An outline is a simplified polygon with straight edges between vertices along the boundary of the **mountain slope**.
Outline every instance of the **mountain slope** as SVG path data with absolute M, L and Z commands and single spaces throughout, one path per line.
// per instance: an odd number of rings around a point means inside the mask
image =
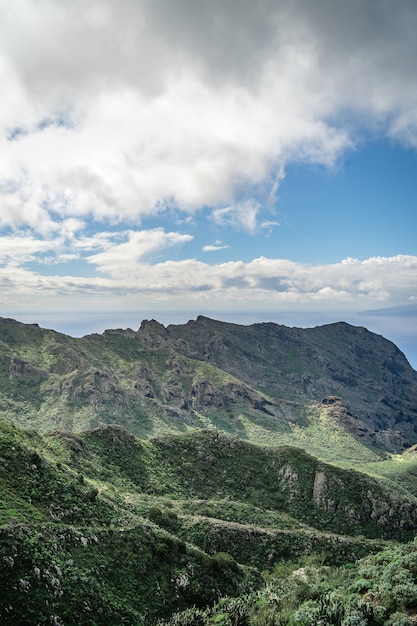
M 247 327 L 217 322 L 200 316 L 195 322 L 167 329 L 172 336 L 186 339 L 178 343 L 177 350 L 207 360 L 274 398 L 284 398 L 298 402 L 319 401 L 328 396 L 339 396 L 348 409 L 344 425 L 371 442 L 386 448 L 401 447 L 401 439 L 407 447 L 416 437 L 417 411 L 417 375 L 395 345 L 361 327 L 354 327 L 344 323 L 336 323 L 310 329 L 290 328 L 273 324 L 256 324 Z
M 279 563 L 316 553 L 334 565 L 353 561 L 383 548 L 382 538 L 408 539 L 416 523 L 414 499 L 394 493 L 371 478 L 321 464 L 298 449 L 266 449 L 209 431 L 204 431 L 143 441 L 118 426 L 104 426 L 80 436 L 59 431 L 45 437 L 0 421 L 0 621 L 6 624 L 155 624 L 157 619 L 191 606 L 209 607 L 222 596 L 240 596 L 265 586 L 263 572 Z M 347 530 L 361 533 L 361 537 L 342 536 L 334 532 Z
M 1 623 L 50 625 L 125 624 L 151 626 L 181 610 L 206 609 L 225 596 L 236 597 L 237 606 L 259 596 L 253 593 L 263 588 L 274 568 L 315 557 L 322 563 L 343 566 L 384 548 L 389 540 L 404 541 L 413 538 L 417 521 L 416 498 L 391 483 L 318 461 L 302 450 L 290 447 L 273 448 L 258 446 L 212 430 L 202 430 L 141 441 L 119 425 L 106 425 L 81 434 L 58 431 L 43 436 L 0 420 L 0 619 Z M 187 623 L 179 613 L 177 624 Z
M 407 578 L 415 553 L 413 546 L 393 549 L 391 542 L 412 540 L 417 526 L 415 420 L 417 376 L 395 345 L 367 331 L 341 323 L 305 330 L 265 323 L 245 327 L 200 317 L 184 325 L 164 327 L 156 321 L 143 321 L 139 330 L 112 330 L 78 339 L 11 320 L 0 320 L 0 431 L 0 622 L 62 626 L 123 623 L 144 626 L 168 624 L 263 624 L 300 622 L 341 623 L 343 614 L 350 623 L 388 623 L 382 615 L 400 615 L 404 625 L 417 603 L 417 587 Z M 330 583 L 336 575 L 346 579 L 346 588 L 334 591 Z M 370 553 L 370 560 L 356 566 L 355 561 Z
M 0 318 L 0 415 L 25 427 L 32 427 L 44 432 L 58 428 L 77 432 L 106 423 L 120 423 L 133 433 L 146 437 L 164 433 L 184 432 L 191 427 L 215 427 L 242 438 L 266 443 L 268 437 L 275 443 L 286 442 L 296 427 L 307 427 L 318 411 L 333 409 L 334 421 L 366 446 L 373 445 L 391 451 L 402 451 L 417 442 L 417 374 L 410 366 L 402 353 L 390 342 L 364 329 L 338 323 L 310 329 L 289 328 L 275 324 L 258 324 L 243 326 L 215 321 L 201 316 L 183 325 L 165 327 L 155 321 L 143 321 L 139 330 L 111 330 L 77 339 L 48 330 Z

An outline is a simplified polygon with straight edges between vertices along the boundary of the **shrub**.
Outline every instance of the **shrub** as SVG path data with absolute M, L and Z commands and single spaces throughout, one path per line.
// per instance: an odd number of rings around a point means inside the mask
M 175 614 L 167 621 L 159 621 L 156 626 L 205 626 L 207 623 L 207 618 L 208 614 L 207 611 L 194 607 L 193 607 L 180 612 Z
M 406 614 L 402 613 L 396 613 L 392 615 L 391 616 L 388 622 L 386 622 L 387 626 L 411 626 L 412 622 L 411 622 Z
M 234 571 L 238 571 L 238 566 L 236 561 L 229 553 L 223 552 L 218 552 L 212 556 L 212 561 L 214 565 L 220 569 L 230 569 Z
M 167 509 L 162 510 L 157 507 L 151 507 L 148 512 L 148 516 L 150 520 L 159 526 L 171 532 L 175 532 L 178 528 L 178 519 L 177 515 L 174 511 L 166 510 Z

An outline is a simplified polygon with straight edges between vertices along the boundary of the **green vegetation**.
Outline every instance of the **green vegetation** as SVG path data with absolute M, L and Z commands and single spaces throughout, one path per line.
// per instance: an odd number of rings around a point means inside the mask
M 269 573 L 267 585 L 260 591 L 238 598 L 224 598 L 213 607 L 203 610 L 195 607 L 176 614 L 168 620 L 159 622 L 159 626 L 187 625 L 192 626 L 208 626 L 214 624 L 248 626 L 383 626 L 408 626 L 416 623 L 417 595 L 417 547 L 414 543 L 403 546 L 388 547 L 376 555 L 362 559 L 353 567 L 334 567 L 324 566 L 315 559 L 308 558 L 296 564 L 281 564 Z
M 262 590 L 239 598 L 224 598 L 214 606 L 204 610 L 193 608 L 176 614 L 167 621 L 160 621 L 159 625 L 208 626 L 212 624 L 250 626 L 360 626 L 408 626 L 416 623 L 417 595 L 417 547 L 414 543 L 403 546 L 388 547 L 379 553 L 360 560 L 355 566 L 343 567 L 323 566 L 316 558 L 309 558 L 292 565 L 282 563 L 269 573 L 267 583 Z
M 138 331 L 118 329 L 76 339 L 45 329 L 0 318 L 0 415 L 25 428 L 35 428 L 40 432 L 62 429 L 72 432 L 82 432 L 104 424 L 121 424 L 134 434 L 144 439 L 171 433 L 182 433 L 194 428 L 214 428 L 262 445 L 295 445 L 328 462 L 353 464 L 374 462 L 377 456 L 374 445 L 396 453 L 417 442 L 417 432 L 413 427 L 416 411 L 413 399 L 417 392 L 417 376 L 393 344 L 363 329 L 339 323 L 305 330 L 270 324 L 256 324 L 246 327 L 200 318 L 185 325 L 164 327 L 155 321 L 143 322 Z M 333 395 L 340 397 L 340 410 L 330 413 L 322 401 Z
M 413 445 L 417 378 L 395 346 L 363 330 L 339 324 L 304 331 L 264 323 L 247 327 L 200 318 L 185 325 L 166 328 L 154 321 L 144 322 L 138 332 L 120 329 L 78 339 L 0 318 L 0 623 L 27 626 L 105 625 L 158 626 L 383 626 L 417 624 L 417 453 Z
M 300 449 L 260 447 L 209 429 L 144 441 L 118 426 L 102 426 L 81 436 L 60 431 L 45 436 L 0 422 L 0 581 L 1 587 L 0 622 L 17 624 L 97 625 L 124 624 L 139 626 L 186 624 L 245 624 L 249 626 L 283 624 L 406 624 L 417 600 L 414 581 L 417 568 L 417 548 L 413 543 L 402 545 L 395 541 L 412 539 L 416 522 L 412 497 L 399 496 L 382 483 L 359 473 L 319 462 Z

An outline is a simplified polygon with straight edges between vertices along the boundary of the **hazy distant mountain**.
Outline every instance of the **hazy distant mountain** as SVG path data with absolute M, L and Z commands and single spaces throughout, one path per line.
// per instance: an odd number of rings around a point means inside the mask
M 417 304 L 410 304 L 408 305 L 404 305 L 392 307 L 385 307 L 377 309 L 368 310 L 361 312 L 368 315 L 393 316 L 417 317 Z

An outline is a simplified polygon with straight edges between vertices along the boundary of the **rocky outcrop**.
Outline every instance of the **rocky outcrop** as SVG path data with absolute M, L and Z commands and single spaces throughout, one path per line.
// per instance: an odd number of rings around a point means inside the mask
M 146 348 L 157 349 L 161 348 L 165 344 L 167 337 L 167 332 L 164 326 L 155 320 L 143 320 L 141 324 L 140 328 L 136 336 L 140 341 Z
M 94 370 L 81 373 L 77 371 L 65 377 L 61 389 L 61 395 L 66 397 L 68 402 L 74 404 L 87 404 L 96 409 L 114 406 L 128 408 L 130 404 L 129 394 L 122 388 L 115 377 L 110 372 Z
M 10 375 L 16 377 L 23 377 L 29 379 L 33 381 L 37 381 L 48 378 L 49 375 L 48 372 L 22 359 L 15 355 L 10 362 Z
M 204 378 L 205 379 L 199 379 L 193 386 L 191 390 L 191 404 L 194 409 L 199 410 L 204 408 L 221 409 L 225 407 L 225 397 L 221 390 L 208 379 Z

